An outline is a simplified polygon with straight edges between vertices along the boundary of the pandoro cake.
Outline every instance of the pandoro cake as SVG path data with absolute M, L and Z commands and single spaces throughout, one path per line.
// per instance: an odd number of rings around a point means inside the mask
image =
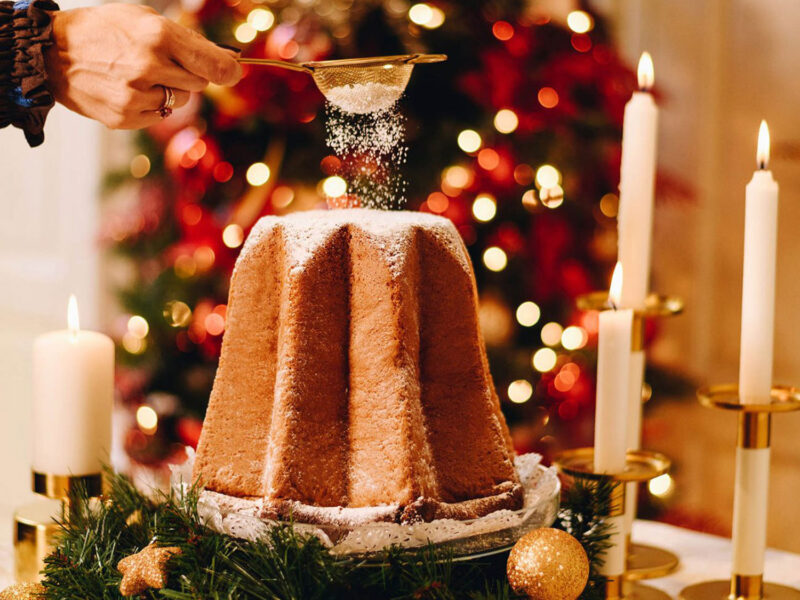
M 453 224 L 445 218 L 417 212 L 348 209 L 294 213 L 283 217 L 267 216 L 258 221 L 245 243 L 233 273 L 221 356 L 198 448 L 194 474 L 206 489 L 233 498 L 258 499 L 262 517 L 317 523 L 406 522 L 444 518 L 467 519 L 522 506 L 522 488 L 514 468 L 511 439 L 491 377 L 478 320 L 476 283 L 467 251 Z

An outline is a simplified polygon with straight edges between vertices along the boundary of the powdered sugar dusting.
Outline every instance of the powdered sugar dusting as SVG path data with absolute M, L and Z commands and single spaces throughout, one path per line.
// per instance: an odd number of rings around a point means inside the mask
M 343 111 L 349 113 L 363 114 L 384 111 L 394 106 L 399 99 L 403 92 L 403 88 L 376 82 L 367 82 L 335 87 L 327 91 L 325 95 L 329 102 Z
M 459 260 L 464 270 L 471 270 L 468 256 L 459 233 L 451 221 L 441 216 L 413 211 L 385 211 L 362 208 L 358 209 L 319 210 L 298 212 L 283 216 L 266 216 L 261 218 L 253 228 L 245 243 L 237 261 L 237 267 L 258 249 L 270 231 L 280 227 L 285 237 L 289 269 L 301 268 L 331 236 L 343 228 L 352 227 L 360 230 L 374 238 L 376 245 L 382 247 L 389 265 L 399 268 L 413 238 L 410 234 L 417 229 L 421 229 L 436 237 L 443 247 Z

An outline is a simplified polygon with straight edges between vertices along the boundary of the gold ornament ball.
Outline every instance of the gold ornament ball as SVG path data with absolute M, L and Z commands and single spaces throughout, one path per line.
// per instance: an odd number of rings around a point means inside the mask
M 510 553 L 507 565 L 507 577 L 514 592 L 527 594 L 529 598 L 536 600 L 575 600 L 583 591 L 587 583 L 589 574 L 589 562 L 585 550 L 575 538 L 563 531 L 550 528 L 544 528 L 531 531 L 525 535 L 515 544 Z

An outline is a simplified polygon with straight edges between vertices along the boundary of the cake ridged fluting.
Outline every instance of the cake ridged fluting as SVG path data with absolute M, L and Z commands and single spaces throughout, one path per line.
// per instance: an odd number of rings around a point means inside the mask
M 306 212 L 260 219 L 247 239 L 233 273 L 221 357 L 197 453 L 194 474 L 206 489 L 229 496 L 262 499 L 262 516 L 310 522 L 405 521 L 477 517 L 501 508 L 519 508 L 523 493 L 514 469 L 511 439 L 493 386 L 477 314 L 477 291 L 472 266 L 460 236 L 449 219 L 422 213 L 348 209 Z

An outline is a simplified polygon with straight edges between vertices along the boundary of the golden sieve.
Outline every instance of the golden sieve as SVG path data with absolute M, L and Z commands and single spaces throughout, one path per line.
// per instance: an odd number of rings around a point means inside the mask
M 446 55 L 438 54 L 411 54 L 401 55 L 295 63 L 270 59 L 240 58 L 239 63 L 275 67 L 309 73 L 313 78 L 317 86 L 329 102 L 349 112 L 369 112 L 388 108 L 399 100 L 408 83 L 414 64 L 440 62 L 446 60 Z M 352 95 L 370 91 L 379 93 L 354 99 Z

